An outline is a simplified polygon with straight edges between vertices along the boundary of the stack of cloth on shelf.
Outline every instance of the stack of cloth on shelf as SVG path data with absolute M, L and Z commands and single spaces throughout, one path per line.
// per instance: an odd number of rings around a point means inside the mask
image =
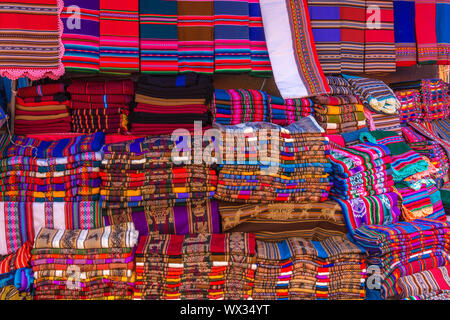
M 327 134 L 338 134 L 357 131 L 366 127 L 366 118 L 364 114 L 364 107 L 356 96 L 352 95 L 337 95 L 335 96 L 317 96 L 313 98 L 314 104 L 313 108 L 315 113 L 314 116 L 318 122 Z
M 435 268 L 415 273 L 414 274 L 402 277 L 397 280 L 397 285 L 399 288 L 401 299 L 414 300 L 450 300 L 450 280 L 449 275 L 450 269 L 450 265 L 446 265 L 444 266 Z
M 204 150 L 205 142 L 200 141 L 200 145 L 196 146 L 196 138 L 192 139 L 191 147 L 182 145 L 181 141 L 172 141 L 170 136 L 142 138 L 104 145 L 104 158 L 101 164 L 101 194 L 103 209 L 103 213 L 106 225 L 120 223 L 126 221 L 133 221 L 137 230 L 143 235 L 154 232 L 177 234 L 204 233 L 212 233 L 219 232 L 220 226 L 217 203 L 211 199 L 216 188 L 217 180 L 216 172 L 212 168 L 201 156 L 197 159 L 197 149 Z M 181 156 L 172 157 L 175 153 Z
M 32 253 L 31 263 L 34 274 L 35 284 L 34 299 L 39 300 L 68 300 L 72 299 L 79 300 L 129 300 L 133 297 L 135 277 L 135 248 L 139 235 L 132 223 L 118 225 L 85 231 L 81 230 L 69 230 L 42 228 L 36 237 Z
M 449 168 L 449 160 L 445 151 L 437 142 L 429 139 L 425 137 L 409 127 L 402 127 L 402 133 L 404 138 L 406 142 L 413 150 L 419 154 L 428 158 L 431 163 L 438 171 L 433 177 L 438 183 L 438 184 L 442 186 L 444 178 L 447 176 Z
M 212 108 L 213 122 L 226 125 L 233 125 L 248 122 L 270 122 L 270 96 L 266 93 L 262 91 L 250 89 L 231 89 L 227 90 L 219 89 L 215 89 L 212 104 Z
M 148 299 L 169 300 L 180 299 L 187 300 L 203 300 L 207 299 L 216 300 L 246 300 L 251 298 L 254 279 L 254 271 L 256 267 L 256 258 L 255 239 L 253 234 L 241 233 L 224 234 L 176 235 L 160 235 L 150 234 L 140 239 L 136 252 L 136 291 L 133 299 L 140 300 Z
M 101 131 L 108 134 L 121 133 L 125 133 L 127 129 L 129 110 L 129 105 L 134 94 L 134 83 L 130 80 L 106 80 L 102 81 L 82 80 L 74 80 L 67 90 L 71 95 L 70 105 L 72 120 L 72 128 L 73 132 L 82 133 L 91 133 Z
M 256 240 L 256 255 L 257 267 L 255 273 L 254 285 L 252 298 L 256 300 L 289 300 L 289 284 L 292 277 L 293 271 L 292 253 L 286 240 L 279 242 L 267 242 Z
M 427 162 L 423 160 L 421 156 L 407 145 L 403 137 L 394 132 L 388 131 L 372 131 L 363 133 L 360 136 L 360 141 L 364 142 L 368 141 L 372 143 L 382 145 L 388 148 L 390 152 L 392 161 L 391 164 L 393 170 L 392 174 L 395 182 L 402 182 L 404 179 L 413 175 L 427 170 L 428 166 Z
M 271 122 L 279 125 L 284 126 L 288 125 L 310 115 L 314 115 L 313 102 L 311 98 L 284 99 L 280 98 L 281 97 L 270 96 L 270 110 Z
M 400 123 L 402 124 L 422 119 L 423 118 L 421 100 L 421 95 L 419 90 L 415 89 L 407 89 L 395 91 L 397 98 L 400 103 L 399 113 Z
M 373 112 L 378 113 L 391 114 L 389 115 L 397 114 L 400 107 L 400 104 L 395 94 L 390 87 L 380 80 L 347 75 L 343 75 L 344 77 L 352 87 L 354 94 L 358 95 L 365 107 L 366 107 Z
M 328 159 L 328 138 L 322 136 L 323 130 L 317 123 L 312 116 L 308 116 L 286 127 L 282 127 L 269 123 L 249 123 L 232 126 L 216 125 L 223 135 L 220 144 L 222 158 L 215 197 L 220 200 L 235 202 L 260 203 L 283 202 L 303 202 L 314 201 L 318 202 L 327 200 L 330 187 L 328 176 L 331 169 Z
M 211 124 L 211 112 L 209 106 L 211 102 L 213 94 L 212 77 L 208 75 L 203 75 L 192 73 L 187 74 L 175 76 L 163 76 L 141 75 L 139 79 L 136 91 L 135 101 L 129 118 L 130 124 L 130 132 L 134 134 L 155 135 L 170 134 L 177 129 L 183 129 L 193 132 L 195 128 L 194 122 L 199 122 L 201 131 L 210 128 Z
M 356 229 L 354 236 L 359 245 L 365 248 L 369 255 L 367 259 L 367 263 L 368 269 L 380 270 L 373 284 L 379 283 L 379 287 L 382 299 L 397 298 L 404 295 L 399 279 L 421 272 L 449 265 L 448 254 L 450 242 L 450 227 L 448 223 L 424 218 L 409 222 L 398 222 L 386 226 L 374 225 L 366 225 Z
M 15 252 L 4 256 L 0 256 L 0 300 L 32 300 L 31 291 L 32 284 L 34 280 L 30 263 L 31 255 L 32 241 L 27 241 Z
M 365 297 L 365 281 L 367 272 L 365 264 L 365 250 L 349 240 L 348 236 L 339 236 L 331 237 L 322 241 L 311 241 L 299 238 L 291 238 L 287 240 L 288 245 L 292 254 L 293 269 L 292 276 L 289 285 L 289 298 L 292 300 L 363 300 Z
M 4 254 L 14 252 L 25 242 L 34 238 L 39 229 L 46 226 L 55 228 L 74 229 L 87 229 L 102 226 L 102 221 L 99 212 L 100 185 L 99 168 L 102 158 L 101 148 L 104 144 L 104 134 L 99 132 L 91 135 L 86 135 L 49 141 L 18 136 L 2 136 L 0 144 L 0 155 L 2 159 L 0 166 L 0 228 L 6 232 L 0 234 L 0 254 Z
M 222 221 L 222 228 L 223 232 L 250 232 L 254 233 L 257 240 L 272 241 L 281 241 L 290 237 L 300 237 L 305 239 L 318 240 L 323 240 L 329 237 L 347 234 L 347 230 L 341 208 L 335 201 L 328 201 L 316 203 L 292 203 L 256 204 L 239 204 L 219 201 L 219 211 Z
M 319 300 L 332 300 L 365 299 L 365 293 L 364 289 L 366 276 L 365 255 L 365 250 L 351 241 L 347 235 L 330 237 L 321 241 L 313 241 L 296 237 L 279 242 L 267 242 L 256 240 L 256 246 L 257 266 L 255 274 L 255 286 L 253 292 L 253 299 L 262 300 Z
M 20 135 L 46 133 L 66 133 L 71 132 L 71 117 L 68 110 L 69 101 L 63 83 L 56 83 L 52 84 L 37 85 L 18 89 L 17 93 L 16 104 L 15 117 L 14 121 L 15 133 Z

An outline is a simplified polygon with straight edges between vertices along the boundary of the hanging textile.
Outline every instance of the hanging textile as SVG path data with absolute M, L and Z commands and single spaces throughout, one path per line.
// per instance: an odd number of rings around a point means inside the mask
M 450 0 L 436 0 L 436 25 L 437 47 L 438 51 L 437 64 L 450 64 L 450 34 L 449 30 L 450 24 Z
M 339 1 L 308 0 L 308 8 L 310 15 L 311 25 L 318 56 L 321 65 L 324 73 L 341 73 L 341 31 L 340 27 L 341 23 L 340 18 L 340 14 Z
M 99 42 L 100 37 L 99 14 L 99 0 L 64 0 L 64 9 L 61 16 L 64 27 L 64 32 L 62 36 L 62 41 L 65 48 L 64 56 L 62 60 L 66 71 L 98 72 L 100 67 Z
M 62 0 L 20 0 L 12 3 L 4 1 L 0 3 L 0 76 L 5 76 L 11 79 L 17 79 L 20 77 L 25 76 L 33 80 L 37 80 L 46 77 L 57 79 L 64 74 L 64 67 L 61 60 L 64 53 L 64 47 L 61 41 L 62 25 L 60 18 L 60 14 L 64 6 Z
M 264 33 L 264 29 L 262 21 L 261 10 L 259 0 L 248 0 L 249 8 L 249 36 L 251 56 L 251 75 L 256 76 L 272 76 L 272 69 L 270 61 Z
M 436 0 L 415 0 L 415 16 L 416 32 L 417 42 L 418 64 L 432 64 L 436 63 L 438 54 L 436 34 Z
M 365 29 L 364 68 L 364 73 L 383 72 L 396 72 L 396 56 L 394 30 L 394 21 L 393 0 L 366 0 L 366 18 L 367 24 Z
M 143 73 L 178 73 L 178 40 L 177 17 L 177 1 L 155 0 L 150 1 L 144 0 L 139 0 L 140 45 L 140 71 Z
M 364 30 L 366 26 L 365 0 L 339 0 L 340 6 L 341 32 L 341 59 L 342 63 L 341 72 L 364 73 L 364 52 L 365 34 Z
M 178 57 L 179 72 L 183 73 L 187 72 L 208 73 L 214 73 L 214 4 L 213 0 L 194 1 L 190 0 L 177 0 L 178 16 L 177 24 L 178 28 L 178 43 L 179 59 Z
M 100 71 L 104 72 L 125 73 L 139 72 L 139 4 L 138 0 L 100 0 Z
M 262 0 L 260 1 L 265 33 L 276 84 L 281 94 L 284 99 L 297 98 L 321 94 L 329 92 L 329 88 L 318 59 L 313 39 L 306 0 L 287 0 L 283 1 L 271 0 Z
M 394 0 L 393 7 L 394 5 L 394 27 L 396 51 L 396 66 L 411 66 L 416 64 L 417 54 L 415 28 L 415 5 L 414 0 Z
M 249 36 L 249 5 L 247 0 L 214 0 L 214 72 L 251 72 L 251 67 L 250 45 Z

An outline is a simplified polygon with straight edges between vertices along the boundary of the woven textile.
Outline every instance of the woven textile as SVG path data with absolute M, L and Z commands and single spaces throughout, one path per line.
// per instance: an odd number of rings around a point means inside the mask
M 397 284 L 400 289 L 402 299 L 412 296 L 417 296 L 427 294 L 431 294 L 436 293 L 442 290 L 450 290 L 450 283 L 449 270 L 450 266 L 446 266 L 437 268 L 420 272 L 400 278 Z
M 416 28 L 417 50 L 417 59 L 419 64 L 429 64 L 436 63 L 438 56 L 438 51 L 436 33 L 436 0 L 415 0 L 415 20 Z
M 411 0 L 393 0 L 394 16 L 394 28 L 396 52 L 396 66 L 411 66 L 416 64 L 417 58 L 415 13 L 415 2 Z
M 140 38 L 140 71 L 143 73 L 178 73 L 178 54 L 177 1 L 156 0 L 154 1 L 139 0 L 139 16 Z
M 365 0 L 339 0 L 340 8 L 341 30 L 341 72 L 345 72 L 360 73 L 364 72 L 364 49 L 365 39 L 366 13 Z
M 450 64 L 450 37 L 447 31 L 450 17 L 450 2 L 447 0 L 436 0 L 436 27 L 437 47 L 438 51 L 437 64 Z
M 251 66 L 251 70 L 250 74 L 256 76 L 272 76 L 272 69 L 270 61 L 264 33 L 264 29 L 262 21 L 260 2 L 259 0 L 248 0 L 249 8 L 249 38 L 250 44 Z
M 401 90 L 395 92 L 398 99 L 400 103 L 399 114 L 400 119 L 400 123 L 406 123 L 420 119 L 423 117 L 422 112 L 421 100 L 421 96 L 419 90 L 412 89 L 410 90 Z
M 116 0 L 100 0 L 100 71 L 104 72 L 125 73 L 139 72 L 139 0 L 126 1 Z
M 440 79 L 421 79 L 421 84 L 422 102 L 423 112 L 425 120 L 430 121 L 438 119 L 446 119 L 450 113 L 450 99 L 447 92 L 446 84 Z
M 266 39 L 271 62 L 274 72 L 274 77 L 278 88 L 283 98 L 299 98 L 328 92 L 329 88 L 321 68 L 318 60 L 309 19 L 309 15 L 306 1 L 289 0 L 285 1 L 264 0 L 260 1 Z
M 100 4 L 99 0 L 89 1 L 91 0 L 66 0 L 64 3 L 64 9 L 61 16 L 64 27 L 64 31 L 62 36 L 62 40 L 65 49 L 64 56 L 62 60 L 66 71 L 98 72 L 100 67 L 100 14 L 99 12 Z
M 365 40 L 364 53 L 364 73 L 383 72 L 396 72 L 396 55 L 394 29 L 394 17 L 393 0 L 366 0 L 366 18 L 367 24 L 364 36 Z
M 32 240 L 26 242 L 15 252 L 11 254 L 6 256 L 0 257 L 0 274 L 7 273 L 18 269 L 30 267 L 31 250 L 32 246 Z
M 53 79 L 57 79 L 64 74 L 64 67 L 61 60 L 64 53 L 64 47 L 61 41 L 61 35 L 63 31 L 60 15 L 64 5 L 62 0 L 28 0 L 12 3 L 2 3 L 0 7 L 0 37 L 2 44 L 0 58 L 0 75 L 5 76 L 11 79 L 16 79 L 25 76 L 33 80 L 49 77 Z

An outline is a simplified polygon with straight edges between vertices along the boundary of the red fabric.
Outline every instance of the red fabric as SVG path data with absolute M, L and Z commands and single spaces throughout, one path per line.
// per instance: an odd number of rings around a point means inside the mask
M 415 0 L 415 7 L 416 37 L 417 42 L 418 60 L 419 63 L 435 63 L 438 58 L 438 54 L 436 32 L 436 4 L 435 0 Z
M 128 104 L 132 101 L 132 97 L 131 95 L 109 94 L 105 96 L 103 95 L 95 95 L 75 94 L 71 94 L 71 101 L 92 103 L 103 104 L 106 99 L 106 103 L 111 104 Z
M 20 87 L 17 91 L 17 95 L 22 98 L 27 97 L 45 96 L 49 96 L 53 95 L 57 93 L 65 92 L 63 83 L 57 83 L 53 84 L 46 84 L 38 86 L 33 86 L 21 88 Z M 35 1 L 38 3 L 45 3 L 45 1 Z M 11 28 L 11 25 L 9 25 L 9 28 Z M 51 2 L 55 2 L 53 1 L 48 1 Z M 0 21 L 0 25 L 1 27 L 1 23 Z
M 139 124 L 133 123 L 130 131 L 132 134 L 157 135 L 168 134 L 172 134 L 174 130 L 179 129 L 185 129 L 192 133 L 194 130 L 194 124 Z M 211 127 L 209 126 L 205 127 L 201 127 L 203 132 Z
M 68 105 L 68 101 L 61 102 L 57 101 L 51 101 L 33 102 L 26 102 L 22 99 L 19 97 L 17 97 L 16 100 L 19 105 L 22 105 L 27 107 L 40 106 L 59 105 Z
M 134 95 L 134 83 L 130 80 L 93 81 L 75 80 L 71 84 L 67 89 L 69 93 L 73 94 L 88 95 L 115 95 L 113 94 L 122 95 Z

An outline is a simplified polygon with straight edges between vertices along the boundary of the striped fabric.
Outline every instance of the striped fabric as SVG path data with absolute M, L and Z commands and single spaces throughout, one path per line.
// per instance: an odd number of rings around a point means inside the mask
M 14 253 L 6 256 L 0 257 L 0 274 L 8 273 L 8 272 L 19 269 L 24 268 L 30 267 L 31 250 L 32 246 L 32 241 L 27 241 Z
M 140 45 L 140 71 L 143 73 L 151 73 L 155 74 L 162 73 L 178 73 L 178 40 L 177 17 L 177 1 L 155 0 L 150 1 L 144 0 L 139 0 Z
M 339 0 L 340 6 L 341 32 L 341 59 L 342 63 L 341 72 L 364 73 L 364 53 L 365 33 L 364 31 L 366 26 L 365 5 L 366 0 Z
M 214 0 L 214 72 L 247 72 L 251 71 L 251 57 L 249 35 L 249 7 L 248 0 Z
M 64 56 L 62 60 L 67 71 L 94 72 L 98 72 L 100 67 L 100 60 L 99 45 L 100 37 L 99 14 L 99 0 L 64 0 L 64 9 L 61 16 L 64 26 L 64 32 L 62 36 L 62 40 L 65 48 Z
M 251 62 L 251 75 L 256 76 L 272 76 L 272 69 L 270 61 L 264 33 L 264 29 L 262 21 L 261 10 L 259 0 L 248 0 L 249 8 L 249 34 Z
M 396 52 L 396 66 L 411 66 L 416 64 L 417 55 L 415 27 L 415 4 L 414 0 L 394 0 L 393 7 L 394 5 L 394 28 Z
M 308 7 L 310 15 L 311 25 L 316 46 L 318 57 L 324 73 L 341 73 L 341 32 L 340 9 L 339 4 L 343 1 L 323 0 L 308 0 Z
M 450 274 L 449 276 L 450 265 L 446 265 L 446 266 L 434 268 L 432 269 L 419 272 L 399 278 L 397 284 L 402 298 L 407 298 L 413 296 L 425 295 L 438 294 L 442 290 L 450 290 Z
M 63 55 L 64 47 L 61 41 L 62 30 L 61 25 L 60 15 L 64 5 L 62 0 L 21 0 L 10 2 L 1 1 L 0 7 L 0 76 L 5 76 L 11 79 L 16 79 L 25 76 L 33 80 L 49 77 L 53 79 L 57 79 L 64 74 L 64 67 L 61 60 Z
M 177 23 L 178 29 L 179 73 L 193 72 L 210 74 L 214 72 L 214 4 L 213 0 L 177 0 L 178 18 Z
M 415 0 L 415 19 L 417 43 L 417 58 L 419 64 L 431 64 L 436 63 L 438 56 L 438 52 L 436 34 L 436 0 Z
M 396 56 L 394 30 L 394 21 L 393 0 L 366 0 L 366 17 L 367 25 L 365 31 L 364 64 L 364 73 L 383 72 L 396 72 Z
M 436 34 L 437 38 L 438 58 L 437 64 L 450 64 L 450 34 L 449 30 L 450 12 L 450 0 L 436 0 Z
M 139 4 L 138 0 L 131 0 L 127 1 L 119 0 L 100 0 L 100 71 L 104 72 L 123 73 L 139 72 L 139 18 L 138 14 L 139 10 Z
M 395 92 L 398 99 L 400 103 L 399 115 L 400 119 L 400 123 L 406 123 L 420 119 L 423 117 L 422 113 L 421 100 L 421 96 L 419 90 L 412 89 L 410 90 L 401 90 Z

